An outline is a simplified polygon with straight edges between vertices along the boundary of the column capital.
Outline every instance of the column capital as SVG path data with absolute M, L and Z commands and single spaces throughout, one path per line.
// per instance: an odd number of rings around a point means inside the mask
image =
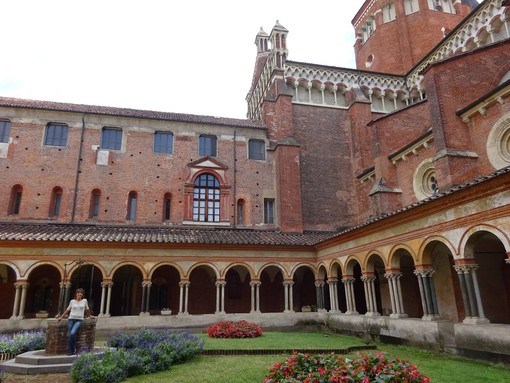
M 342 282 L 346 285 L 353 284 L 355 282 L 355 278 L 351 277 L 344 277 L 343 279 L 342 277 Z
M 435 271 L 436 270 L 429 268 L 431 269 L 418 269 L 413 272 L 416 276 L 424 278 L 425 277 L 431 277 L 434 275 Z
M 454 265 L 453 267 L 458 274 L 465 273 L 469 273 L 478 269 L 478 264 L 466 264 L 462 265 Z
M 148 287 L 152 286 L 152 282 L 150 281 L 143 281 L 142 284 L 143 287 Z
M 113 286 L 113 282 L 111 281 L 104 281 L 102 282 L 101 283 L 101 287 L 105 288 L 106 287 L 111 287 Z
M 215 283 L 215 286 L 224 286 L 226 285 L 226 281 L 222 281 L 224 280 L 220 281 L 216 281 Z
M 30 284 L 26 281 L 22 281 L 18 282 L 15 282 L 14 284 L 15 288 L 20 288 L 18 287 L 24 288 L 26 289 Z
M 391 271 L 384 274 L 384 277 L 387 279 L 393 279 L 397 280 L 401 278 L 403 274 L 400 272 Z
M 182 287 L 189 286 L 190 284 L 190 282 L 188 281 L 182 281 L 184 282 L 179 282 L 179 286 Z
M 508 259 L 506 259 L 505 262 L 510 265 L 510 258 Z
M 60 288 L 65 288 L 67 289 L 71 287 L 71 282 L 67 281 L 69 282 L 60 282 L 59 285 Z
M 374 281 L 376 280 L 376 276 L 372 274 L 368 274 L 370 275 L 363 275 L 362 274 L 361 279 L 363 282 L 368 281 Z
M 261 285 L 261 281 L 252 281 L 248 284 L 251 286 L 259 286 Z
M 328 284 L 333 284 L 338 282 L 338 279 L 336 278 L 329 278 L 327 281 Z
M 283 285 L 286 286 L 292 286 L 294 285 L 294 281 L 290 280 L 285 280 L 284 282 L 283 280 Z

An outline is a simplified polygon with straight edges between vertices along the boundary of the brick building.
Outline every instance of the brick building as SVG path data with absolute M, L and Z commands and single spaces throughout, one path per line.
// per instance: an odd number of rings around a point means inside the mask
M 112 329 L 122 326 L 176 326 L 199 325 L 227 317 L 246 318 L 267 325 L 293 324 L 303 319 L 324 321 L 338 329 L 396 339 L 412 343 L 510 357 L 510 190 L 510 9 L 508 1 L 396 0 L 367 0 L 353 19 L 357 70 L 288 60 L 288 30 L 278 22 L 267 35 L 261 28 L 255 39 L 257 53 L 253 78 L 247 97 L 247 120 L 48 102 L 0 97 L 0 270 L 0 326 L 5 329 L 28 328 L 45 324 L 35 317 L 46 311 L 54 317 L 76 286 L 85 287 L 99 320 L 97 328 Z M 160 315 L 164 307 L 173 311 L 171 317 Z M 309 306 L 318 310 L 302 314 Z

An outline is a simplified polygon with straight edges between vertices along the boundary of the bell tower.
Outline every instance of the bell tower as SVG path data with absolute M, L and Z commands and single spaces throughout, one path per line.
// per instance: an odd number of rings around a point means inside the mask
M 474 0 L 366 0 L 352 21 L 356 34 L 355 51 L 357 69 L 396 74 L 404 74 L 412 68 L 446 36 L 479 3 Z

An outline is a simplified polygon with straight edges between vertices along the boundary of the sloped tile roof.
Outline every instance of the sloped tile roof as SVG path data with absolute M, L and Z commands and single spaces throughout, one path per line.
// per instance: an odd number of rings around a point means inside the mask
M 33 109 L 83 113 L 105 115 L 117 117 L 123 117 L 149 119 L 183 122 L 188 123 L 196 123 L 237 127 L 266 129 L 265 125 L 261 122 L 244 119 L 239 119 L 176 113 L 143 110 L 124 108 L 64 103 L 13 98 L 0 97 L 0 106 L 19 108 L 29 108 Z
M 311 246 L 330 237 L 335 233 L 327 232 L 283 233 L 278 231 L 222 228 L 200 228 L 153 226 L 118 226 L 73 224 L 0 222 L 0 241 L 47 241 L 92 242 L 141 243 L 197 244 L 251 245 Z

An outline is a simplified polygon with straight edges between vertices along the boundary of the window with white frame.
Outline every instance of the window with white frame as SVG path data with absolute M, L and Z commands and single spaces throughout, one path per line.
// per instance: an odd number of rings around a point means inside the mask
M 386 23 L 392 21 L 396 19 L 396 12 L 395 7 L 393 3 L 388 3 L 384 5 L 382 9 L 383 13 L 383 22 Z
M 375 18 L 374 16 L 370 16 L 365 23 L 364 23 L 359 32 L 362 38 L 362 42 L 365 43 L 368 39 L 374 32 L 376 28 Z
M 408 15 L 417 12 L 419 9 L 419 0 L 405 0 L 404 2 L 405 10 L 405 14 Z
M 274 224 L 274 216 L 275 200 L 273 199 L 264 199 L 264 223 L 267 224 Z
M 428 0 L 429 9 L 441 12 L 443 12 L 455 14 L 456 12 L 452 0 Z

